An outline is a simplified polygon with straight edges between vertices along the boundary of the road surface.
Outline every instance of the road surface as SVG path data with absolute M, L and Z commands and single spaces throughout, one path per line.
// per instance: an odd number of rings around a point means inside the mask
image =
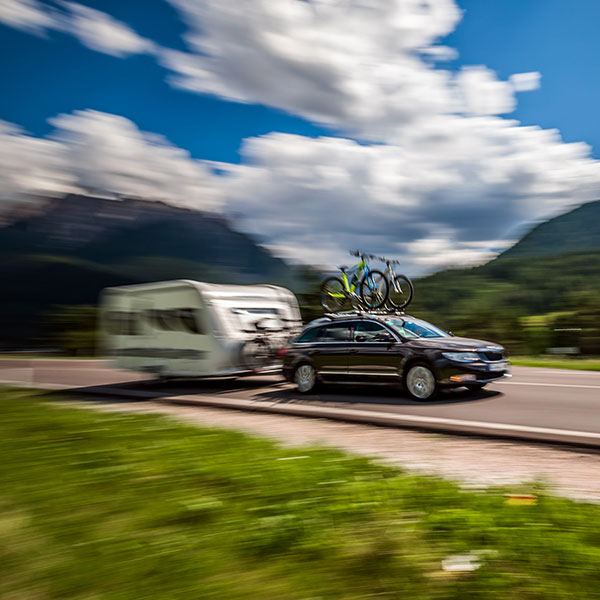
M 79 392 L 128 397 L 137 394 L 141 397 L 191 403 L 201 402 L 238 408 L 251 408 L 276 412 L 305 415 L 410 427 L 575 443 L 600 448 L 600 373 L 542 368 L 513 367 L 513 378 L 491 384 L 483 391 L 471 393 L 459 389 L 443 395 L 438 401 L 417 404 L 396 388 L 352 386 L 328 387 L 313 395 L 300 395 L 279 376 L 257 376 L 232 380 L 179 381 L 167 385 L 149 379 L 146 375 L 109 369 L 103 361 L 0 359 L 0 381 L 30 383 L 70 388 Z

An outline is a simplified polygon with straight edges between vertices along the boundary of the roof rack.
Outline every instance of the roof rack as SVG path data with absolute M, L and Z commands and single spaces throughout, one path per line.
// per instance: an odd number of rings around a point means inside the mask
M 324 316 L 332 320 L 339 319 L 353 318 L 357 317 L 366 318 L 371 318 L 376 319 L 380 317 L 391 316 L 401 316 L 405 315 L 404 311 L 387 309 L 383 310 L 364 311 L 357 310 L 355 311 L 349 311 L 334 313 L 325 313 Z

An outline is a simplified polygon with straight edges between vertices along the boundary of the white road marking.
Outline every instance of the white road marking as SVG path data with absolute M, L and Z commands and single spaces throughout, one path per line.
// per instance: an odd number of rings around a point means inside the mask
M 600 386 L 594 385 L 569 384 L 549 383 L 536 383 L 532 382 L 502 381 L 493 382 L 502 385 L 524 385 L 535 386 L 558 387 L 574 388 L 595 389 L 600 389 Z
M 473 421 L 411 414 L 403 414 L 374 411 L 368 411 L 356 409 L 337 409 L 331 410 L 331 407 L 317 406 L 311 406 L 304 404 L 281 404 L 270 408 L 273 412 L 300 415 L 322 416 L 329 418 L 337 413 L 342 417 L 354 417 L 358 419 L 364 419 L 368 422 L 404 423 L 442 425 L 450 425 L 499 431 L 506 431 L 524 433 L 553 435 L 600 440 L 600 433 L 596 432 L 579 431 L 501 423 Z M 247 406 L 257 407 L 252 402 L 233 398 L 208 396 L 204 396 L 207 405 L 236 406 L 240 407 Z M 202 404 L 202 397 L 197 397 L 200 401 Z

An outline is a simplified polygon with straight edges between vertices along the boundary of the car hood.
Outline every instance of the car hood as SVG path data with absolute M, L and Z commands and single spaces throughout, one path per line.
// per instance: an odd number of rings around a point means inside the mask
M 407 342 L 414 346 L 424 348 L 439 349 L 447 351 L 473 351 L 485 349 L 492 349 L 503 352 L 504 348 L 498 344 L 481 340 L 458 337 L 441 337 L 439 338 L 424 338 L 412 339 Z

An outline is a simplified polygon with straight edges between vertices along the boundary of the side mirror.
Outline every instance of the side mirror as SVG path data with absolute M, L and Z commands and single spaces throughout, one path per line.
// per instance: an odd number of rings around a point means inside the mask
M 355 336 L 355 341 L 358 342 L 363 342 L 367 339 L 365 335 L 359 334 Z
M 394 339 L 391 334 L 385 333 L 380 333 L 375 336 L 375 341 L 382 342 L 387 342 L 391 343 L 395 340 Z
M 455 337 L 455 335 L 452 331 L 448 331 L 448 333 L 451 337 Z

